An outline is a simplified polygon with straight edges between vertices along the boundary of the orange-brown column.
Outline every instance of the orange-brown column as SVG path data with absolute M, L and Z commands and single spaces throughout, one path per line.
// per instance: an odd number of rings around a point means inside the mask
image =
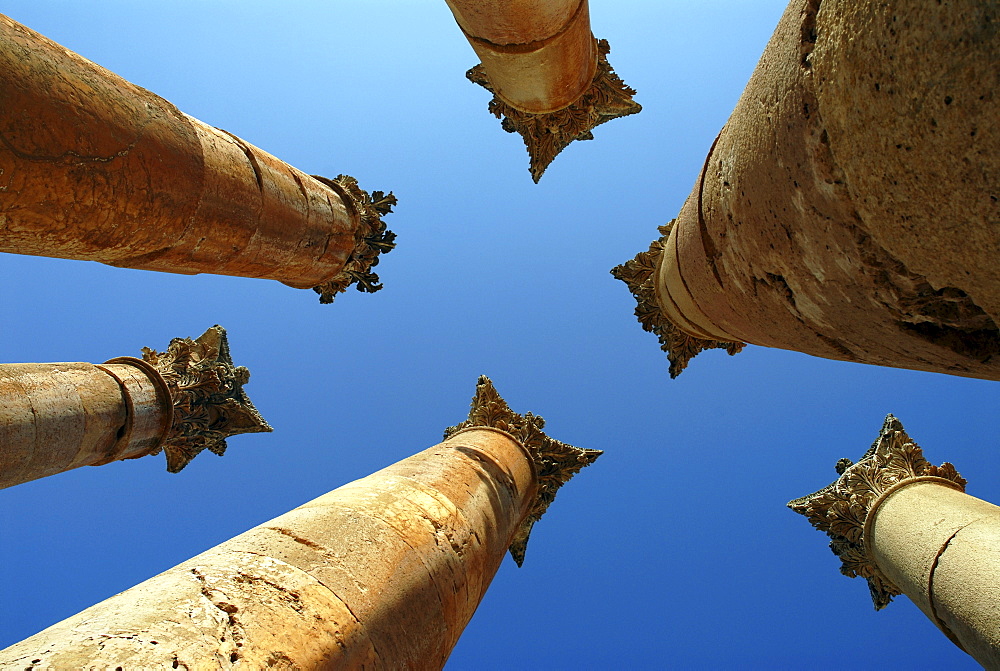
M 370 270 L 379 252 L 391 250 L 394 237 L 379 219 L 395 202 L 394 196 L 361 191 L 353 178 L 342 175 L 333 180 L 310 176 L 234 136 L 184 114 L 167 101 L 127 81 L 0 14 L 0 176 L 0 251 L 96 261 L 118 266 L 179 273 L 208 273 L 275 279 L 298 288 L 315 288 L 324 303 L 355 281 L 360 290 L 375 291 L 380 285 Z
M 895 595 L 906 594 L 954 643 L 988 668 L 1000 668 L 1000 613 L 995 606 L 1000 595 L 1000 507 L 963 493 L 966 482 L 948 462 L 939 467 L 929 464 L 916 444 L 907 435 L 899 421 L 890 415 L 874 445 L 856 465 L 844 459 L 838 464 L 839 480 L 816 493 L 788 503 L 789 507 L 806 516 L 815 527 L 830 534 L 831 548 L 843 561 L 841 572 L 850 577 L 866 577 L 876 609 L 886 606 Z
M 246 368 L 233 366 L 224 329 L 216 325 L 196 340 L 175 338 L 165 353 L 144 349 L 144 359 L 121 357 L 100 365 L 84 363 L 0 364 L 0 489 L 86 465 L 96 465 L 165 452 L 169 471 L 178 472 L 199 452 L 206 448 L 220 455 L 226 448 L 225 438 L 236 434 L 271 430 L 257 412 L 241 388 L 250 376 Z
M 575 139 L 592 139 L 592 128 L 611 119 L 639 112 L 642 108 L 630 98 L 636 92 L 624 85 L 604 58 L 610 49 L 606 41 L 597 41 L 591 33 L 588 0 L 447 0 L 458 23 L 482 63 L 469 71 L 468 77 L 495 94 L 489 109 L 498 118 L 503 117 L 503 129 L 521 134 L 529 151 L 533 180 L 537 182 L 548 165 L 561 150 Z
M 551 501 L 557 488 L 600 453 L 567 446 L 542 434 L 540 417 L 513 414 L 484 377 L 480 380 L 469 421 L 450 429 L 445 441 L 374 474 L 330 492 L 1 652 L 0 665 L 31 665 L 35 668 L 220 668 L 238 662 L 251 668 L 440 669 L 484 594 L 508 548 L 520 563 L 530 528 Z
M 614 271 L 636 293 L 645 327 L 658 333 L 677 373 L 699 349 L 721 347 L 735 353 L 743 342 L 792 350 L 828 358 L 1000 380 L 1000 173 L 1000 125 L 993 100 L 1000 78 L 995 54 L 1000 45 L 995 9 L 974 0 L 938 4 L 920 1 L 792 0 L 730 119 L 710 149 L 690 197 L 647 255 Z

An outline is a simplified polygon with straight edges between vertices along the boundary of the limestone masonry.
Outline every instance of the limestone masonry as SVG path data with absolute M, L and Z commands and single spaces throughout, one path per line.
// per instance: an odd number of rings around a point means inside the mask
M 544 421 L 536 415 L 512 413 L 487 378 L 480 378 L 468 420 L 448 429 L 445 441 L 362 479 L 336 489 L 0 652 L 0 667 L 44 669 L 109 668 L 227 668 L 237 662 L 248 668 L 407 669 L 440 669 L 479 604 L 508 549 L 520 564 L 531 528 L 553 500 L 559 487 L 600 455 L 601 451 L 576 448 L 552 439 L 542 432 Z
M 333 179 L 310 176 L 233 135 L 184 114 L 167 101 L 127 81 L 0 14 L 0 96 L 8 113 L 0 116 L 0 161 L 11 182 L 0 193 L 0 252 L 100 261 L 115 266 L 188 274 L 205 273 L 274 279 L 297 288 L 314 288 L 326 304 L 352 284 L 369 293 L 382 287 L 372 270 L 379 253 L 392 250 L 395 237 L 379 219 L 397 202 L 392 194 L 362 192 L 353 178 L 343 175 Z
M 700 350 L 721 347 L 733 355 L 746 343 L 793 350 L 827 358 L 1000 380 L 1000 129 L 994 96 L 1000 84 L 996 61 L 996 26 L 989 3 L 961 0 L 944 4 L 920 1 L 792 0 L 734 111 L 710 149 L 690 197 L 649 250 L 611 272 L 627 283 L 640 304 L 636 312 L 645 329 L 657 334 L 671 361 L 671 375 L 677 375 Z
M 248 369 L 232 365 L 225 329 L 215 325 L 196 340 L 175 337 L 163 353 L 144 347 L 142 359 L 121 356 L 99 365 L 84 363 L 0 364 L 0 489 L 86 465 L 98 465 L 165 452 L 168 471 L 178 472 L 205 448 L 219 455 L 225 453 L 227 437 L 240 434 L 272 431 L 242 390 L 249 379 Z

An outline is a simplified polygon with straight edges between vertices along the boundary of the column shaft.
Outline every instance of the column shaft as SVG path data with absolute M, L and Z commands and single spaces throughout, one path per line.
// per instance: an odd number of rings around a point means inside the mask
M 238 661 L 257 669 L 281 663 L 303 668 L 440 669 L 480 601 L 537 492 L 537 480 L 529 453 L 520 443 L 504 433 L 488 429 L 468 429 L 438 445 L 376 473 L 326 494 L 60 623 L 0 653 L 0 665 L 34 664 L 34 668 L 157 667 L 219 668 Z
M 608 42 L 596 40 L 591 31 L 588 0 L 447 0 L 456 20 L 481 62 L 467 73 L 468 78 L 495 94 L 488 110 L 502 120 L 503 130 L 520 133 L 530 155 L 530 170 L 536 183 L 556 155 L 573 141 L 593 138 L 592 130 L 599 124 L 640 111 L 641 107 L 630 98 L 636 93 L 618 78 L 605 57 L 610 50 Z
M 1000 380 L 1000 227 L 1000 127 L 992 100 L 1000 81 L 995 55 L 1000 41 L 994 7 L 974 0 L 960 0 L 943 5 L 918 1 L 791 0 L 735 110 L 713 144 L 691 194 L 643 270 L 616 269 L 639 297 L 639 284 L 649 281 L 655 290 L 644 293 L 660 313 L 659 329 L 678 372 L 692 355 L 684 335 L 702 342 L 700 349 L 723 346 L 733 350 L 742 342 L 793 350 L 828 358 Z
M 249 370 L 232 365 L 225 329 L 215 325 L 196 340 L 175 337 L 164 353 L 144 348 L 143 359 L 119 357 L 100 365 L 85 363 L 0 364 L 0 489 L 86 465 L 96 465 L 165 452 L 169 471 L 178 472 L 204 448 L 221 455 L 226 449 L 226 438 L 235 434 L 272 431 L 241 388 L 249 380 Z
M 533 114 L 545 114 L 565 108 L 577 100 L 591 84 L 595 74 L 598 56 L 596 42 L 591 33 L 588 0 L 521 0 L 514 2 L 491 0 L 447 0 L 459 25 L 480 59 L 494 93 L 501 99 L 516 109 Z
M 971 496 L 938 482 L 913 480 L 889 492 L 869 515 L 867 543 L 876 562 L 884 574 L 957 644 L 987 668 L 1000 668 L 1000 611 L 996 608 L 1000 598 L 1000 507 Z
M 102 367 L 87 363 L 52 363 L 48 364 L 0 364 L 0 489 L 86 465 L 96 465 L 119 459 L 138 457 L 156 449 L 166 434 L 172 415 L 169 396 L 162 380 L 153 379 L 148 371 L 128 364 L 112 364 Z
M 0 94 L 5 106 L 0 118 L 0 172 L 5 186 L 0 191 L 0 251 L 98 261 L 118 266 L 181 273 L 208 273 L 276 279 L 297 288 L 322 287 L 329 298 L 358 278 L 337 278 L 347 270 L 365 274 L 378 251 L 391 249 L 392 238 L 378 220 L 395 199 L 376 193 L 376 204 L 347 176 L 332 180 L 311 177 L 243 140 L 182 113 L 169 102 L 125 80 L 6 17 L 0 16 Z
M 887 606 L 895 597 L 905 593 L 954 643 L 988 668 L 1000 668 L 1000 612 L 996 609 L 1000 594 L 1000 508 L 964 493 L 967 482 L 950 462 L 932 466 L 895 417 L 888 415 L 877 440 L 856 464 L 844 458 L 837 462 L 838 480 L 816 492 L 788 503 L 789 508 L 807 517 L 812 525 L 830 536 L 830 549 L 840 558 L 842 575 L 865 578 L 876 611 Z
M 238 662 L 250 668 L 441 669 L 508 551 L 520 566 L 529 534 L 565 482 L 600 455 L 600 451 L 576 448 L 544 435 L 542 417 L 512 412 L 486 377 L 480 377 L 468 420 L 446 430 L 445 441 L 363 479 L 352 482 L 240 535 L 137 586 L 92 607 L 1 652 L 0 666 L 32 665 L 34 669 L 91 668 L 226 668 Z

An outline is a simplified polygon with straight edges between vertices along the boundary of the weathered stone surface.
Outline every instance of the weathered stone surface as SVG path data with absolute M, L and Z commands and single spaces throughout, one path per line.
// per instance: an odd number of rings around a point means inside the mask
M 378 253 L 392 249 L 392 237 L 378 219 L 396 199 L 376 192 L 371 198 L 349 176 L 331 180 L 316 179 L 232 135 L 183 114 L 169 102 L 121 78 L 6 17 L 0 16 L 0 91 L 5 113 L 0 115 L 0 160 L 7 185 L 0 193 L 0 251 L 98 261 L 118 266 L 181 273 L 210 273 L 275 279 L 298 288 L 317 287 L 326 303 L 353 281 L 365 292 L 377 289 L 377 277 L 365 281 Z
M 118 382 L 98 367 L 87 363 L 51 363 L 47 364 L 0 364 L 0 487 L 6 487 L 54 474 L 83 464 L 101 462 L 113 455 L 119 430 L 124 430 L 127 416 L 126 404 Z
M 502 424 L 504 428 L 468 425 L 440 444 L 322 496 L 0 652 L 0 666 L 31 666 L 35 669 L 90 668 L 228 668 L 237 663 L 251 668 L 440 669 L 477 607 L 507 551 L 555 494 L 552 480 L 563 481 L 596 457 L 595 451 L 569 452 L 540 432 L 540 417 L 514 414 L 486 392 L 488 381 L 480 380 L 476 403 L 469 421 Z
M 728 340 L 795 350 L 822 357 L 1000 380 L 1000 332 L 996 323 L 1000 289 L 995 260 L 1000 249 L 1000 145 L 992 96 L 1000 75 L 995 56 L 1000 41 L 994 7 L 970 0 L 937 5 L 911 0 L 880 3 L 794 0 L 789 6 L 730 119 L 711 148 L 702 171 L 669 236 L 656 281 L 661 303 L 673 302 L 701 334 L 726 334 Z
M 165 354 L 145 349 L 150 362 L 123 356 L 100 365 L 86 363 L 0 364 L 0 489 L 86 465 L 99 465 L 166 451 L 168 470 L 176 473 L 204 448 L 221 455 L 226 447 L 225 438 L 237 434 L 271 430 L 242 390 L 250 375 L 246 368 L 233 366 L 224 329 L 215 325 L 196 340 L 175 338 Z

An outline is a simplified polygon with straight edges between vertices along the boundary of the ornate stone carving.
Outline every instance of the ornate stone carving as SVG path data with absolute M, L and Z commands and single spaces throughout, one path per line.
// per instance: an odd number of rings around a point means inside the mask
M 584 467 L 594 462 L 604 451 L 575 447 L 550 438 L 542 431 L 545 419 L 529 412 L 523 415 L 513 412 L 495 389 L 491 380 L 485 376 L 479 376 L 468 420 L 449 428 L 444 432 L 445 440 L 462 429 L 483 426 L 505 431 L 523 444 L 532 456 L 538 476 L 539 489 L 538 496 L 525 520 L 517 531 L 509 548 L 512 557 L 519 567 L 523 564 L 527 542 L 534 523 L 539 520 L 554 499 L 558 489 Z
M 469 80 L 484 87 L 494 95 L 488 106 L 489 112 L 501 120 L 503 131 L 520 134 L 528 150 L 533 181 L 537 183 L 552 160 L 574 140 L 593 140 L 592 131 L 596 126 L 620 117 L 638 113 L 643 108 L 631 99 L 636 93 L 618 77 L 606 59 L 610 49 L 608 42 L 602 39 L 597 42 L 598 60 L 595 76 L 590 87 L 570 106 L 547 114 L 532 114 L 516 109 L 499 98 L 490 84 L 488 76 L 481 64 L 470 69 L 466 75 Z
M 658 303 L 654 281 L 656 268 L 660 265 L 665 243 L 676 220 L 671 220 L 667 225 L 658 227 L 661 237 L 652 242 L 648 251 L 639 253 L 635 258 L 612 269 L 611 273 L 615 278 L 625 282 L 637 301 L 635 314 L 643 329 L 657 335 L 662 350 L 668 354 L 670 378 L 676 378 L 687 366 L 690 360 L 699 353 L 709 349 L 724 349 L 729 355 L 734 355 L 743 349 L 746 343 L 700 339 L 688 334 L 675 325 L 661 310 Z
M 853 463 L 848 459 L 838 460 L 836 469 L 840 477 L 832 484 L 812 494 L 789 502 L 787 507 L 807 517 L 812 525 L 831 536 L 830 549 L 842 560 L 841 573 L 849 577 L 862 577 L 867 580 L 876 611 L 881 609 L 902 592 L 881 571 L 865 546 L 864 529 L 869 512 L 880 495 L 896 484 L 906 480 L 923 476 L 937 477 L 955 483 L 963 492 L 966 482 L 949 462 L 935 467 L 924 458 L 921 448 L 910 439 L 897 418 L 890 414 L 886 418 L 879 436 L 858 463 Z
M 188 338 L 174 338 L 163 353 L 144 347 L 141 357 L 158 371 L 169 388 L 173 407 L 173 420 L 168 435 L 161 445 L 167 460 L 167 471 L 174 473 L 179 472 L 204 448 L 220 456 L 226 451 L 226 438 L 237 434 L 272 431 L 242 389 L 251 375 L 246 367 L 235 367 L 231 359 L 225 328 L 215 325 L 195 340 Z
M 320 295 L 320 302 L 324 304 L 332 303 L 336 294 L 346 291 L 351 284 L 355 284 L 358 291 L 373 293 L 382 288 L 377 274 L 370 270 L 379 263 L 379 253 L 387 253 L 395 248 L 395 233 L 388 230 L 380 216 L 392 213 L 392 207 L 398 203 L 392 192 L 373 191 L 370 195 L 359 187 L 355 178 L 347 175 L 340 175 L 332 180 L 316 175 L 312 176 L 318 180 L 334 189 L 359 216 L 360 224 L 355 234 L 355 248 L 341 272 L 333 278 L 312 288 Z

